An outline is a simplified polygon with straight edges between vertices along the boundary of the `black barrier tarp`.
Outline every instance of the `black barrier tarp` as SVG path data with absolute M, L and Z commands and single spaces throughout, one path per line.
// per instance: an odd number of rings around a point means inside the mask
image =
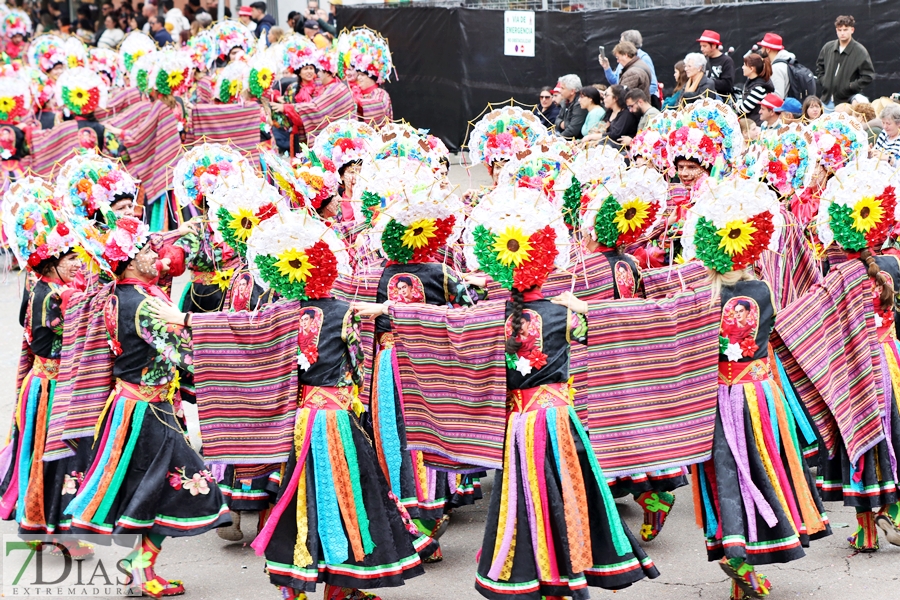
M 644 47 L 654 61 L 658 77 L 670 90 L 674 84 L 673 65 L 688 52 L 699 51 L 695 40 L 705 28 L 718 31 L 726 48 L 733 46 L 739 80 L 741 56 L 769 30 L 782 35 L 788 50 L 796 54 L 798 60 L 813 70 L 821 45 L 835 37 L 833 25 L 836 15 L 849 14 L 856 18 L 856 39 L 868 48 L 878 76 L 865 92 L 871 99 L 900 90 L 900 36 L 896 35 L 900 14 L 900 0 L 821 0 L 798 2 L 774 2 L 624 11 L 536 12 L 536 57 L 504 57 L 503 11 L 460 8 L 421 7 L 403 8 L 361 7 L 338 7 L 338 19 L 342 27 L 368 26 L 388 37 L 400 80 L 386 86 L 393 100 L 395 115 L 442 138 L 450 149 L 457 149 L 464 143 L 468 121 L 481 113 L 489 102 L 500 102 L 511 97 L 530 104 L 536 102 L 540 87 L 554 84 L 562 74 L 577 73 L 585 84 L 606 82 L 597 58 L 597 46 L 604 45 L 613 64 L 612 49 L 624 29 L 639 29 L 643 35 Z

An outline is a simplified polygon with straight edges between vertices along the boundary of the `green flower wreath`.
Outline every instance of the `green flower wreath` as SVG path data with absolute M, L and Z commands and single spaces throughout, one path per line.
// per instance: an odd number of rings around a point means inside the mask
M 864 249 L 869 245 L 864 234 L 856 230 L 852 226 L 853 220 L 851 216 L 853 209 L 849 206 L 833 203 L 828 206 L 828 211 L 830 218 L 830 226 L 834 235 L 834 239 L 846 250 L 858 251 Z
M 713 222 L 704 217 L 700 217 L 697 223 L 695 235 L 696 256 L 708 267 L 722 273 L 726 273 L 733 270 L 733 261 L 724 250 L 719 247 L 720 237 L 717 232 L 717 228 Z
M 571 229 L 577 229 L 581 223 L 581 210 L 582 186 L 578 179 L 573 176 L 571 185 L 565 191 L 563 197 L 563 214 L 566 225 Z
M 170 86 L 168 82 L 168 74 L 163 70 L 161 70 L 157 73 L 155 82 L 157 91 L 164 95 L 171 95 L 172 91 Z
M 616 247 L 620 233 L 614 220 L 617 212 L 622 208 L 612 195 L 608 195 L 602 202 L 601 206 L 596 215 L 594 227 L 598 243 L 611 248 Z
M 144 70 L 139 70 L 136 77 L 136 83 L 139 90 L 143 93 L 148 93 L 148 72 Z
M 498 261 L 497 254 L 493 249 L 497 236 L 493 235 L 484 225 L 478 225 L 473 232 L 475 243 L 474 253 L 479 263 L 481 270 L 506 289 L 511 289 L 513 284 L 513 276 L 514 268 L 511 266 L 505 266 Z
M 255 67 L 251 69 L 249 75 L 249 91 L 253 97 L 260 98 L 265 91 L 260 84 L 258 80 L 259 71 Z
M 231 87 L 231 81 L 227 79 L 223 79 L 220 85 L 219 90 L 218 99 L 223 103 L 228 103 L 231 99 L 230 89 Z
M 247 249 L 246 243 L 240 240 L 235 236 L 234 231 L 227 225 L 233 217 L 229 211 L 224 207 L 219 207 L 216 213 L 220 224 L 220 232 L 224 241 L 236 252 L 242 257 L 245 257 Z
M 373 211 L 371 210 L 373 207 L 380 206 L 381 202 L 381 197 L 372 192 L 367 191 L 362 194 L 361 200 L 362 204 L 361 211 L 365 219 L 365 222 L 367 226 L 371 225 L 371 221 L 373 217 Z
M 279 260 L 276 256 L 260 255 L 255 258 L 255 263 L 263 278 L 277 293 L 286 298 L 298 300 L 309 300 L 305 293 L 306 283 L 298 281 L 292 282 L 280 273 L 279 268 L 275 265 Z
M 398 221 L 392 219 L 385 228 L 381 237 L 382 245 L 385 255 L 395 262 L 408 263 L 412 258 L 414 253 L 413 249 L 403 244 L 402 237 L 406 231 L 407 227 Z

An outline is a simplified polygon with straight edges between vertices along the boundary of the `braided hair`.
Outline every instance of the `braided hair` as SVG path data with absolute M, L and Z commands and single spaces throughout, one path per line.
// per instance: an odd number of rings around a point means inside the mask
M 867 267 L 867 275 L 878 285 L 882 288 L 879 299 L 882 311 L 893 310 L 893 300 L 894 292 L 893 288 L 885 277 L 881 274 L 881 270 L 876 261 L 871 251 L 867 248 L 861 251 L 859 257 Z
M 522 342 L 518 341 L 524 321 L 523 313 L 524 309 L 524 293 L 516 288 L 512 288 L 510 293 L 513 310 L 510 320 L 512 328 L 510 336 L 506 339 L 505 346 L 505 352 L 511 355 L 515 355 L 522 346 Z

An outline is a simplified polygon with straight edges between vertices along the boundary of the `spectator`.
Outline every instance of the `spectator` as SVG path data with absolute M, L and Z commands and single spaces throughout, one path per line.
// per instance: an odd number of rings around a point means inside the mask
M 619 78 L 619 84 L 624 86 L 629 89 L 640 89 L 649 95 L 651 75 L 649 68 L 637 56 L 637 49 L 631 42 L 623 41 L 616 45 L 613 52 L 621 68 L 621 72 Z
M 705 55 L 698 53 L 689 53 L 684 57 L 685 73 L 688 79 L 685 85 L 683 95 L 683 102 L 690 103 L 705 96 L 717 97 L 716 90 L 714 83 L 704 72 L 707 61 Z
M 771 82 L 774 87 L 774 93 L 783 99 L 787 97 L 790 88 L 789 69 L 788 63 L 795 60 L 795 55 L 789 52 L 784 48 L 782 38 L 778 35 L 770 32 L 765 34 L 762 41 L 758 42 L 759 52 L 763 57 L 767 57 L 771 64 L 772 73 L 771 78 Z
M 218 0 L 201 0 L 203 6 L 202 11 L 210 15 L 213 21 L 218 20 Z M 227 18 L 231 18 L 232 14 L 229 6 L 230 2 L 225 2 L 224 9 L 224 16 Z
M 560 111 L 560 107 L 554 100 L 551 86 L 546 86 L 541 89 L 539 97 L 539 104 L 534 107 L 533 113 L 539 117 L 542 124 L 551 129 L 554 127 L 556 119 Z
M 128 31 L 142 31 L 146 23 L 146 19 L 142 15 L 132 14 L 128 22 Z
M 152 16 L 158 16 L 158 7 L 155 0 L 147 0 L 141 10 L 141 15 L 147 20 L 142 28 L 143 32 L 149 35 L 152 35 L 149 21 Z
M 802 105 L 800 101 L 795 98 L 789 97 L 783 100 L 783 103 L 780 109 L 776 109 L 776 112 L 780 113 L 781 119 L 784 124 L 799 121 L 802 116 Z
M 772 129 L 780 126 L 781 118 L 780 113 L 783 103 L 782 99 L 774 93 L 768 93 L 760 103 L 760 114 L 761 120 L 760 125 L 761 129 Z
M 763 57 L 757 54 L 751 53 L 743 58 L 743 74 L 747 79 L 743 89 L 742 100 L 737 109 L 739 115 L 745 116 L 759 125 L 761 121 L 759 114 L 760 103 L 766 95 L 775 91 L 774 85 L 771 80 L 773 69 L 768 57 Z
M 173 38 L 179 38 L 182 31 L 190 29 L 190 24 L 180 9 L 174 6 L 174 0 L 163 0 L 163 6 L 166 10 L 164 21 L 166 28 L 170 33 Z
M 269 46 L 270 46 L 279 42 L 284 38 L 284 31 L 280 26 L 275 26 L 270 28 L 267 37 L 267 42 Z
M 676 109 L 681 103 L 685 88 L 688 79 L 685 70 L 685 65 L 684 61 L 678 61 L 674 67 L 674 75 L 676 83 L 672 93 L 663 103 L 663 109 Z
M 318 0 L 308 0 L 308 18 L 317 19 L 323 19 L 331 28 L 336 28 L 336 17 L 333 11 L 328 13 L 320 10 L 320 6 Z M 334 4 L 332 1 L 331 6 L 333 10 Z
M 104 2 L 101 7 L 101 19 L 93 38 L 93 45 L 97 45 L 105 29 L 105 20 L 108 15 L 114 12 L 114 7 L 112 2 Z
M 167 30 L 166 30 L 158 16 L 154 15 L 147 20 L 150 27 L 152 37 L 161 48 L 167 44 L 173 43 L 173 39 Z
M 802 117 L 808 121 L 811 121 L 821 116 L 824 112 L 824 107 L 821 99 L 816 96 L 808 96 L 804 101 L 802 107 Z
M 649 70 L 651 78 L 649 91 L 651 98 L 658 95 L 658 83 L 654 65 L 652 60 L 646 52 L 642 50 L 642 34 L 637 30 L 625 30 L 620 37 L 620 42 L 626 41 L 632 43 L 637 50 L 637 56 Z M 622 71 L 622 65 L 618 65 L 615 71 L 610 70 L 609 61 L 605 56 L 600 56 L 600 65 L 603 66 L 606 77 L 610 85 L 614 85 L 620 83 L 619 78 Z
M 107 15 L 104 21 L 104 31 L 97 44 L 98 48 L 103 48 L 115 50 L 125 37 L 124 31 L 120 28 L 116 20 L 117 14 L 113 13 Z
M 624 86 L 618 84 L 608 88 L 604 93 L 604 103 L 607 110 L 605 130 L 598 133 L 593 133 L 585 138 L 585 141 L 592 141 L 607 138 L 610 145 L 618 146 L 622 144 L 623 139 L 633 138 L 637 131 L 638 118 L 628 110 L 625 98 L 626 91 Z
M 581 89 L 578 100 L 580 107 L 586 111 L 586 117 L 581 132 L 583 137 L 589 135 L 593 129 L 599 125 L 605 116 L 606 112 L 601 104 L 601 95 L 599 90 L 592 86 L 588 86 Z
M 82 40 L 86 44 L 91 44 L 94 37 L 93 25 L 90 19 L 86 17 L 81 17 L 78 21 L 78 27 L 76 30 L 76 36 Z
M 580 139 L 582 137 L 581 130 L 586 117 L 586 111 L 580 107 L 577 97 L 583 86 L 579 77 L 573 74 L 569 74 L 560 78 L 558 85 L 562 99 L 561 108 L 555 123 L 557 132 L 564 137 Z
M 248 5 L 244 5 L 239 8 L 238 15 L 238 19 L 240 23 L 246 27 L 251 31 L 255 31 L 255 24 L 252 19 L 252 8 Z
M 706 57 L 705 75 L 712 81 L 715 90 L 720 96 L 725 97 L 732 95 L 734 87 L 735 69 L 733 61 L 729 55 L 722 52 L 719 33 L 711 30 L 705 30 L 699 39 L 701 53 Z
M 250 5 L 252 12 L 252 19 L 257 22 L 255 33 L 256 37 L 259 39 L 267 35 L 269 30 L 276 24 L 274 17 L 266 13 L 267 7 L 267 3 L 260 0 L 258 0 Z
M 874 147 L 876 153 L 886 153 L 894 165 L 900 157 L 900 105 L 896 104 L 889 104 L 882 111 L 880 115 L 881 124 L 883 129 L 877 138 Z
M 296 23 L 301 16 L 299 12 L 295 11 L 291 11 L 288 13 L 286 26 L 288 30 L 293 31 L 295 30 Z
M 72 26 L 70 17 L 67 15 L 62 15 L 57 18 L 58 30 L 64 37 L 71 35 Z
M 646 129 L 651 120 L 656 116 L 660 114 L 659 110 L 652 106 L 650 99 L 642 90 L 634 89 L 626 91 L 625 98 L 626 108 L 639 118 L 637 132 Z
M 198 24 L 200 29 L 204 29 L 210 27 L 213 21 L 212 16 L 207 12 L 197 12 L 195 23 Z
M 836 104 L 847 102 L 855 94 L 859 93 L 873 81 L 875 73 L 873 65 L 866 48 L 852 38 L 855 28 L 855 17 L 842 15 L 835 20 L 837 39 L 826 43 L 820 51 L 817 61 L 815 73 L 819 83 L 820 97 L 828 110 Z
M 561 88 L 558 82 L 557 85 L 553 88 L 552 92 L 552 96 L 554 103 L 561 107 L 563 102 L 563 99 L 561 93 Z
M 747 118 L 740 118 L 739 123 L 741 128 L 741 132 L 745 142 L 748 144 L 758 139 L 761 131 L 758 125 L 753 121 Z
M 330 46 L 331 44 L 324 35 L 321 34 L 319 30 L 319 25 L 316 20 L 306 19 L 302 24 L 302 30 L 303 34 L 314 42 L 318 49 L 324 49 Z

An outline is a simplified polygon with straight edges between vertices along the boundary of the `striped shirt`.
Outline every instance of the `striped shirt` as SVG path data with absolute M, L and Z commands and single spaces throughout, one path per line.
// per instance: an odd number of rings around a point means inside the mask
M 881 153 L 887 153 L 892 160 L 896 161 L 900 156 L 900 136 L 898 136 L 892 140 L 888 138 L 887 132 L 883 130 L 879 134 L 874 145 L 876 152 Z

